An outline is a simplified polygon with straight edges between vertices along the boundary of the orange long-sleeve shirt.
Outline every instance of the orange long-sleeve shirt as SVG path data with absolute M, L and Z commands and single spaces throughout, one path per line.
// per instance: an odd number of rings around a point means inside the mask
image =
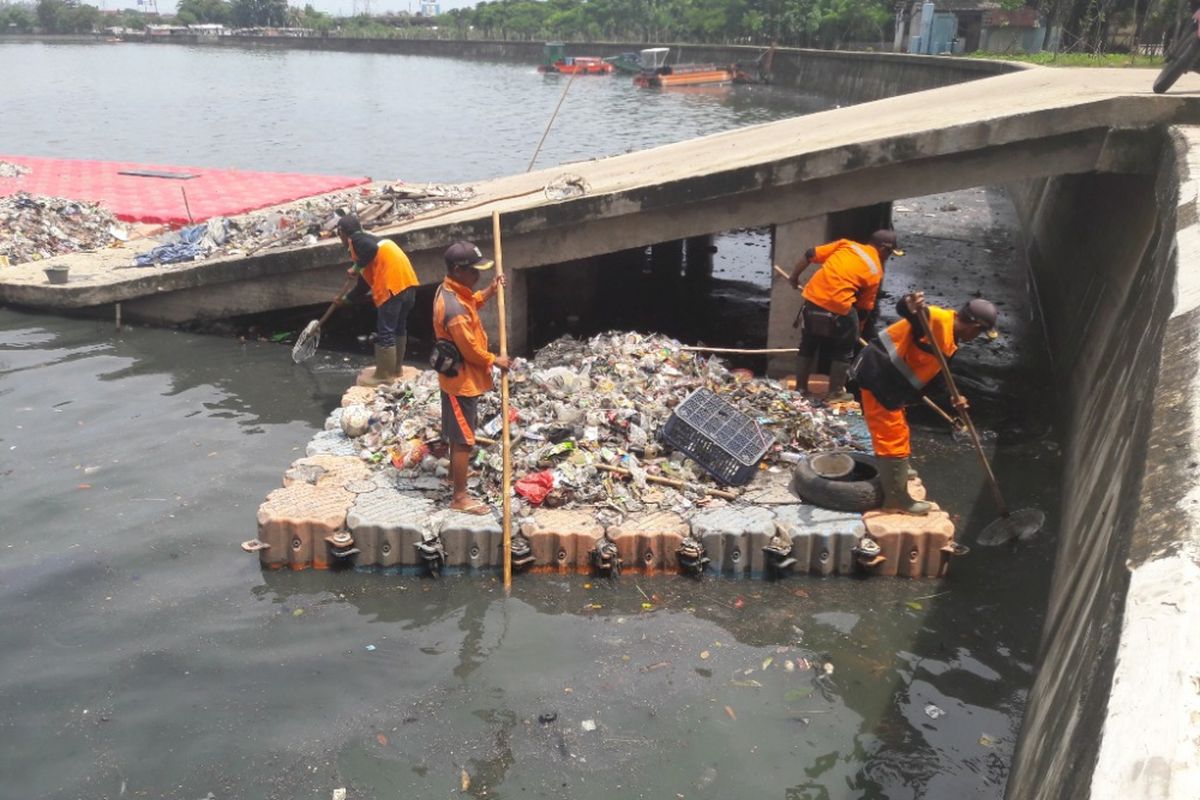
M 493 387 L 491 369 L 496 357 L 488 349 L 488 337 L 477 312 L 486 300 L 483 292 L 473 292 L 467 287 L 447 277 L 436 292 L 433 313 L 433 327 L 436 338 L 453 340 L 464 360 L 454 378 L 439 374 L 439 387 L 449 395 L 468 397 L 481 395 Z
M 802 294 L 805 299 L 822 308 L 839 315 L 846 315 L 853 306 L 865 312 L 874 308 L 878 291 L 883 278 L 883 268 L 875 248 L 845 239 L 841 239 L 815 248 L 813 262 L 823 264 L 805 286 Z

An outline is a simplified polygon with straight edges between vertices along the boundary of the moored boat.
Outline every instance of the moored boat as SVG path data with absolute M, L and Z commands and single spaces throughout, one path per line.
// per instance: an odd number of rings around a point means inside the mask
M 599 75 L 611 74 L 614 66 L 603 58 L 591 56 L 581 56 L 569 57 L 565 56 L 565 45 L 561 42 L 547 42 L 544 47 L 544 59 L 542 64 L 538 66 L 538 71 L 546 74 Z
M 640 71 L 634 78 L 634 85 L 645 88 L 680 86 L 722 85 L 733 83 L 736 74 L 731 67 L 713 64 L 665 64 L 670 48 L 648 48 L 639 52 Z

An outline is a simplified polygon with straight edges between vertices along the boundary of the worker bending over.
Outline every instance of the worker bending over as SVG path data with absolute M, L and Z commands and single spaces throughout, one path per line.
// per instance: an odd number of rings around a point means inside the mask
M 928 503 L 914 500 L 908 493 L 910 445 L 910 431 L 906 419 L 905 406 L 919 400 L 926 386 L 940 374 L 940 364 L 933 347 L 937 347 L 947 360 L 951 358 L 961 343 L 969 342 L 983 332 L 989 338 L 996 338 L 997 307 L 985 299 L 972 299 L 957 311 L 926 305 L 922 291 L 901 297 L 896 309 L 901 318 L 872 340 L 855 361 L 852 374 L 861 388 L 863 414 L 871 435 L 884 495 L 883 510 L 925 515 L 931 507 Z M 929 343 L 916 314 L 925 314 L 934 341 Z M 967 407 L 966 398 L 959 396 L 955 405 L 964 411 Z
M 893 231 L 881 229 L 872 234 L 868 245 L 842 239 L 807 250 L 803 259 L 796 264 L 790 278 L 793 287 L 798 288 L 801 274 L 812 262 L 822 265 L 803 287 L 804 304 L 799 315 L 801 332 L 798 350 L 796 384 L 798 392 L 807 392 L 808 379 L 817 362 L 822 346 L 827 347 L 831 358 L 827 399 L 833 401 L 852 399 L 844 390 L 855 345 L 869 317 L 875 310 L 876 299 L 884 274 L 884 264 L 892 254 L 903 254 L 897 247 L 897 237 Z
M 505 280 L 501 275 L 482 291 L 474 291 L 482 272 L 492 269 L 494 262 L 484 257 L 478 247 L 468 242 L 455 242 L 445 252 L 446 278 L 436 291 L 433 309 L 433 328 L 436 339 L 431 364 L 439 374 L 441 405 L 442 438 L 450 444 L 450 474 L 453 492 L 450 507 L 471 514 L 487 514 L 492 510 L 485 504 L 471 497 L 467 491 L 467 474 L 471 450 L 474 446 L 478 397 L 493 387 L 492 365 L 506 371 L 510 366 L 509 359 L 489 353 L 488 338 L 477 311 L 494 295 Z
M 338 299 L 339 304 L 355 302 L 369 294 L 377 310 L 377 324 L 374 348 L 376 368 L 374 378 L 362 381 L 369 386 L 387 383 L 397 377 L 405 355 L 407 340 L 407 318 L 415 303 L 418 280 L 408 257 L 395 242 L 363 231 L 356 215 L 346 215 L 339 219 L 337 228 L 340 239 L 349 250 L 353 263 L 347 275 L 359 277 L 357 283 L 346 295 Z

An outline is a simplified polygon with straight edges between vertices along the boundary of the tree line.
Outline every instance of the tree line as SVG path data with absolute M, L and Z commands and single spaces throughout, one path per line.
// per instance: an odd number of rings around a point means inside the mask
M 81 33 L 112 25 L 141 29 L 149 20 L 181 24 L 216 23 L 232 27 L 305 27 L 324 33 L 357 36 L 451 37 L 514 40 L 561 39 L 571 41 L 681 42 L 723 44 L 735 43 L 826 48 L 865 46 L 891 49 L 899 6 L 895 0 L 485 0 L 473 8 L 453 9 L 437 17 L 403 14 L 369 17 L 335 18 L 308 5 L 301 8 L 282 0 L 180 0 L 175 15 L 156 18 L 134 11 L 104 17 L 96 7 L 72 0 L 37 0 L 36 4 L 0 2 L 0 31 Z M 1186 0 L 1036 0 L 1039 10 L 1048 16 L 1051 24 L 1060 26 L 1067 49 L 1102 51 L 1113 41 L 1114 32 L 1134 30 L 1133 41 L 1149 41 L 1177 28 L 1177 21 L 1186 17 Z M 1000 0 L 1009 9 L 1021 6 L 1023 0 Z

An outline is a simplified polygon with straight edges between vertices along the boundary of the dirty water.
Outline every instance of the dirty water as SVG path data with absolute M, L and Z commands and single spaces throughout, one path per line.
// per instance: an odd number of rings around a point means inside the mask
M 1046 397 L 1035 390 L 1037 364 L 965 349 L 955 367 L 978 386 L 999 386 L 993 399 L 974 394 L 1007 493 L 1052 512 L 1047 535 L 1016 548 L 974 549 L 945 582 L 795 578 L 778 582 L 623 577 L 619 582 L 541 576 L 518 580 L 508 601 L 491 576 L 427 580 L 354 573 L 263 573 L 236 545 L 253 532 L 255 509 L 336 402 L 355 365 L 338 353 L 321 353 L 309 366 L 292 365 L 285 346 L 158 330 L 113 331 L 108 322 L 58 319 L 0 309 L 0 394 L 9 423 L 0 436 L 0 502 L 6 510 L 0 538 L 0 713 L 6 745 L 0 754 L 7 790 L 25 797 L 324 798 L 344 786 L 352 797 L 561 797 L 1000 798 L 1035 662 L 1052 547 L 1058 464 L 1052 439 L 1035 424 Z M 994 515 L 971 450 L 936 421 L 914 415 L 916 464 L 939 501 L 957 517 L 967 543 Z M 960 245 L 915 229 L 905 269 L 892 270 L 898 291 L 926 255 Z M 979 215 L 1003 203 L 979 191 Z M 988 277 L 973 259 L 956 275 Z M 1023 432 L 1013 436 L 991 424 L 998 418 Z
M 138 328 L 115 332 L 110 321 L 65 319 L 0 309 L 0 585 L 0 769 L 6 795 L 33 798 L 166 798 L 192 800 L 325 798 L 344 786 L 349 798 L 442 797 L 638 798 L 773 797 L 787 800 L 1000 798 L 1033 674 L 1054 545 L 1059 465 L 1051 422 L 1052 393 L 1012 236 L 1012 211 L 1000 193 L 975 190 L 897 203 L 896 223 L 910 256 L 889 266 L 889 291 L 925 288 L 936 302 L 982 290 L 1000 303 L 1005 337 L 984 347 L 969 346 L 954 360 L 1010 500 L 1049 512 L 1045 534 L 1017 547 L 975 548 L 943 582 L 794 577 L 778 583 L 627 575 L 617 582 L 541 576 L 518 580 L 508 601 L 489 575 L 428 580 L 346 572 L 266 573 L 236 545 L 253 534 L 255 509 L 339 399 L 363 358 L 330 350 L 297 367 L 283 344 Z M 973 452 L 935 417 L 913 412 L 916 465 L 936 499 L 956 517 L 966 544 L 995 516 Z M 718 266 L 718 275 L 756 282 L 763 247 L 748 246 L 754 258 Z M 186 160 L 151 136 L 163 162 Z M 356 75 L 369 77 L 376 59 L 365 56 Z M 243 159 L 271 152 L 240 144 Z M 235 153 L 218 137 L 214 158 Z

